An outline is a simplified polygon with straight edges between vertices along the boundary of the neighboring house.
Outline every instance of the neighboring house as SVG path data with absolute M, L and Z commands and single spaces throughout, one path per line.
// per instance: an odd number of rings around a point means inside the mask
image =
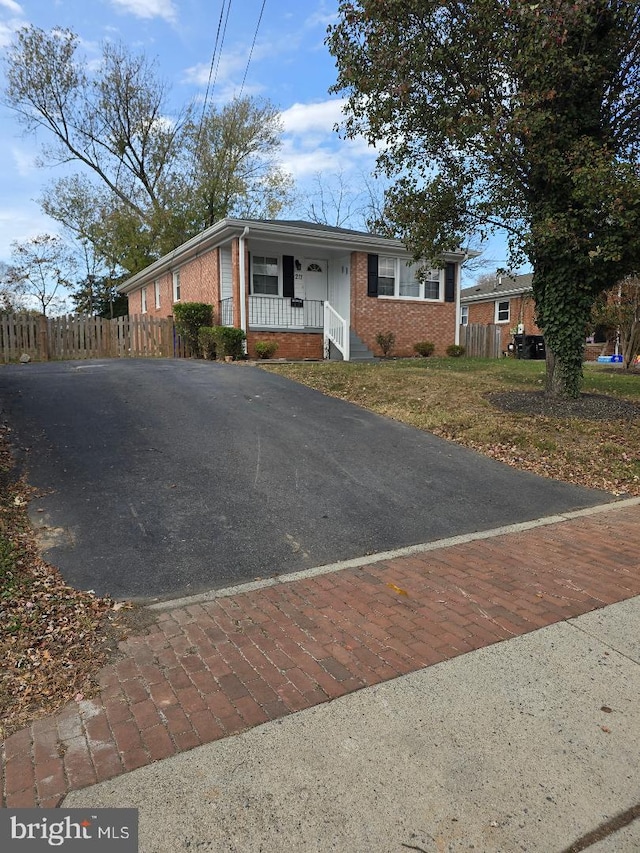
M 535 322 L 535 303 L 533 299 L 531 284 L 533 275 L 529 274 L 511 276 L 507 274 L 497 274 L 495 279 L 466 288 L 461 293 L 461 321 L 463 325 L 472 324 L 490 325 L 494 324 L 500 327 L 500 343 L 502 352 L 506 352 L 509 344 L 520 328 L 524 335 L 542 335 Z
M 450 344 L 458 342 L 460 313 L 460 267 L 467 256 L 462 252 L 447 254 L 424 275 L 416 276 L 416 266 L 400 241 L 357 231 L 299 221 L 224 219 L 217 223 L 124 282 L 118 290 L 129 297 L 129 315 L 172 316 L 175 302 L 205 302 L 214 305 L 215 323 L 243 328 L 247 335 L 248 352 L 253 357 L 256 340 L 278 340 L 277 357 L 320 359 L 324 357 L 352 360 L 380 354 L 375 336 L 392 331 L 395 335 L 394 356 L 415 355 L 413 344 L 430 339 L 442 355 Z
M 501 352 L 506 352 L 509 344 L 521 328 L 524 335 L 542 335 L 541 331 L 535 323 L 535 304 L 532 291 L 532 274 L 513 275 L 496 273 L 496 278 L 461 290 L 461 325 L 474 324 L 488 325 L 494 324 L 500 327 Z M 586 361 L 595 361 L 599 356 L 612 353 L 615 345 L 604 335 L 600 335 L 599 329 L 595 336 L 586 340 L 584 357 Z

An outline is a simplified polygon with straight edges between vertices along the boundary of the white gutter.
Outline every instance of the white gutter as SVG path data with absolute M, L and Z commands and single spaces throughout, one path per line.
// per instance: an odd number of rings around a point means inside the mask
M 249 226 L 245 226 L 239 238 L 239 252 L 240 304 L 240 328 L 247 334 L 246 304 L 246 280 L 245 257 L 245 240 L 249 233 Z M 244 346 L 245 354 L 247 350 L 245 340 Z

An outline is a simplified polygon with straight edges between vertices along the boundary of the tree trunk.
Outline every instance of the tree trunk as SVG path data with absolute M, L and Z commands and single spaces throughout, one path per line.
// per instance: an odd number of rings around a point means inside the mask
M 623 358 L 623 365 L 625 370 L 630 369 L 634 362 L 635 357 L 640 351 L 640 322 L 634 322 L 631 327 L 627 339 L 622 342 Z
M 559 397 L 566 395 L 566 388 L 559 367 L 559 363 L 555 354 L 547 344 L 545 351 L 546 353 L 546 365 L 545 392 L 546 396 Z
M 575 398 L 579 397 L 582 378 L 581 360 L 577 365 L 572 362 L 568 365 L 563 363 L 561 358 L 555 353 L 547 343 L 545 351 L 546 355 L 545 395 L 557 398 L 564 397 Z
M 583 271 L 575 270 L 576 262 L 558 249 L 555 256 L 542 260 L 536 259 L 537 265 L 533 280 L 533 292 L 536 303 L 536 321 L 544 336 L 546 356 L 546 375 L 545 392 L 548 396 L 575 398 L 579 396 L 582 380 L 582 368 L 587 325 L 593 300 L 593 290 L 579 285 L 586 277 Z

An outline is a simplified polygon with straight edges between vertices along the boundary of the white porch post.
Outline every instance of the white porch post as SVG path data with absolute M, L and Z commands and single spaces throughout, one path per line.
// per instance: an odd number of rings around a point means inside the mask
M 246 336 L 247 330 L 246 301 L 246 285 L 245 240 L 249 232 L 249 227 L 246 225 L 239 239 L 239 272 L 240 284 L 239 288 L 240 302 L 240 328 L 244 331 Z M 247 344 L 245 339 L 243 344 L 244 352 L 247 353 Z

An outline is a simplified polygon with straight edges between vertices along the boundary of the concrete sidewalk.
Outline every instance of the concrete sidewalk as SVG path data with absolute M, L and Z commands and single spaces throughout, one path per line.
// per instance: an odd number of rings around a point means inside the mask
M 99 672 L 100 693 L 9 737 L 3 747 L 3 806 L 59 806 L 66 794 L 85 787 L 96 808 L 104 795 L 126 806 L 127 786 L 142 781 L 144 851 L 184 849 L 153 841 L 154 794 L 144 785 L 163 790 L 156 807 L 167 813 L 163 836 L 184 832 L 180 791 L 194 783 L 190 811 L 195 827 L 201 812 L 217 814 L 215 797 L 198 795 L 197 778 L 176 781 L 176 773 L 204 755 L 203 762 L 222 760 L 193 749 L 219 740 L 220 757 L 228 750 L 232 767 L 238 744 L 255 744 L 256 768 L 261 765 L 269 778 L 276 748 L 258 758 L 260 744 L 287 730 L 293 741 L 291 754 L 278 744 L 284 764 L 303 758 L 300 770 L 308 766 L 317 786 L 305 782 L 309 804 L 302 811 L 316 816 L 301 835 L 280 839 L 297 850 L 559 850 L 616 813 L 638 802 L 637 650 L 621 644 L 619 636 L 639 637 L 637 610 L 630 602 L 609 650 L 599 628 L 591 640 L 582 625 L 611 617 L 599 608 L 640 595 L 640 500 L 633 500 L 316 570 L 229 591 L 163 605 L 156 624 L 143 635 L 131 637 L 121 647 L 123 658 Z M 558 825 L 564 814 L 562 843 L 532 847 L 535 834 L 517 846 L 496 836 L 473 842 L 470 790 L 480 806 L 476 822 L 492 795 L 496 814 L 511 801 L 508 831 L 522 830 L 515 803 L 525 808 L 531 791 L 513 784 L 519 773 L 536 766 L 546 780 L 545 803 L 559 802 L 561 788 L 574 792 L 562 805 L 525 825 Z M 322 803 L 332 800 L 337 775 L 346 778 L 362 833 L 395 772 L 398 812 L 411 836 L 358 836 L 353 821 L 334 843 Z M 225 850 L 293 849 L 272 841 L 267 813 L 242 831 L 242 816 L 251 811 L 252 793 L 237 812 L 238 843 L 229 824 L 223 844 L 209 842 L 209 825 L 185 847 Z M 409 822 L 403 801 L 417 790 L 441 790 L 441 806 L 429 795 L 418 823 Z M 452 841 L 440 841 L 451 796 L 457 783 L 462 798 L 450 823 L 460 831 Z M 388 731 L 390 777 L 350 773 L 382 758 Z M 415 738 L 414 758 L 401 760 L 411 771 L 405 778 L 393 755 Z M 588 779 L 601 779 L 598 802 L 581 787 Z M 303 797 L 301 783 L 292 782 L 289 798 Z M 506 817 L 489 818 L 489 830 L 499 829 Z M 265 799 L 279 797 L 264 780 Z M 308 712 L 305 709 L 370 688 Z M 356 749 L 336 735 L 344 728 Z M 424 764 L 427 775 L 415 776 L 415 765 Z M 170 757 L 185 753 L 176 770 Z M 622 737 L 608 721 L 621 721 Z M 503 782 L 516 799 L 501 794 Z M 555 760 L 543 750 L 547 739 Z
M 344 853 L 401 853 L 406 850 L 552 853 L 586 849 L 603 853 L 636 853 L 640 848 L 640 820 L 628 823 L 640 810 L 640 597 L 485 649 L 479 650 L 197 749 L 67 796 L 64 807 L 137 807 L 140 811 L 140 853 L 171 853 L 185 850 Z

